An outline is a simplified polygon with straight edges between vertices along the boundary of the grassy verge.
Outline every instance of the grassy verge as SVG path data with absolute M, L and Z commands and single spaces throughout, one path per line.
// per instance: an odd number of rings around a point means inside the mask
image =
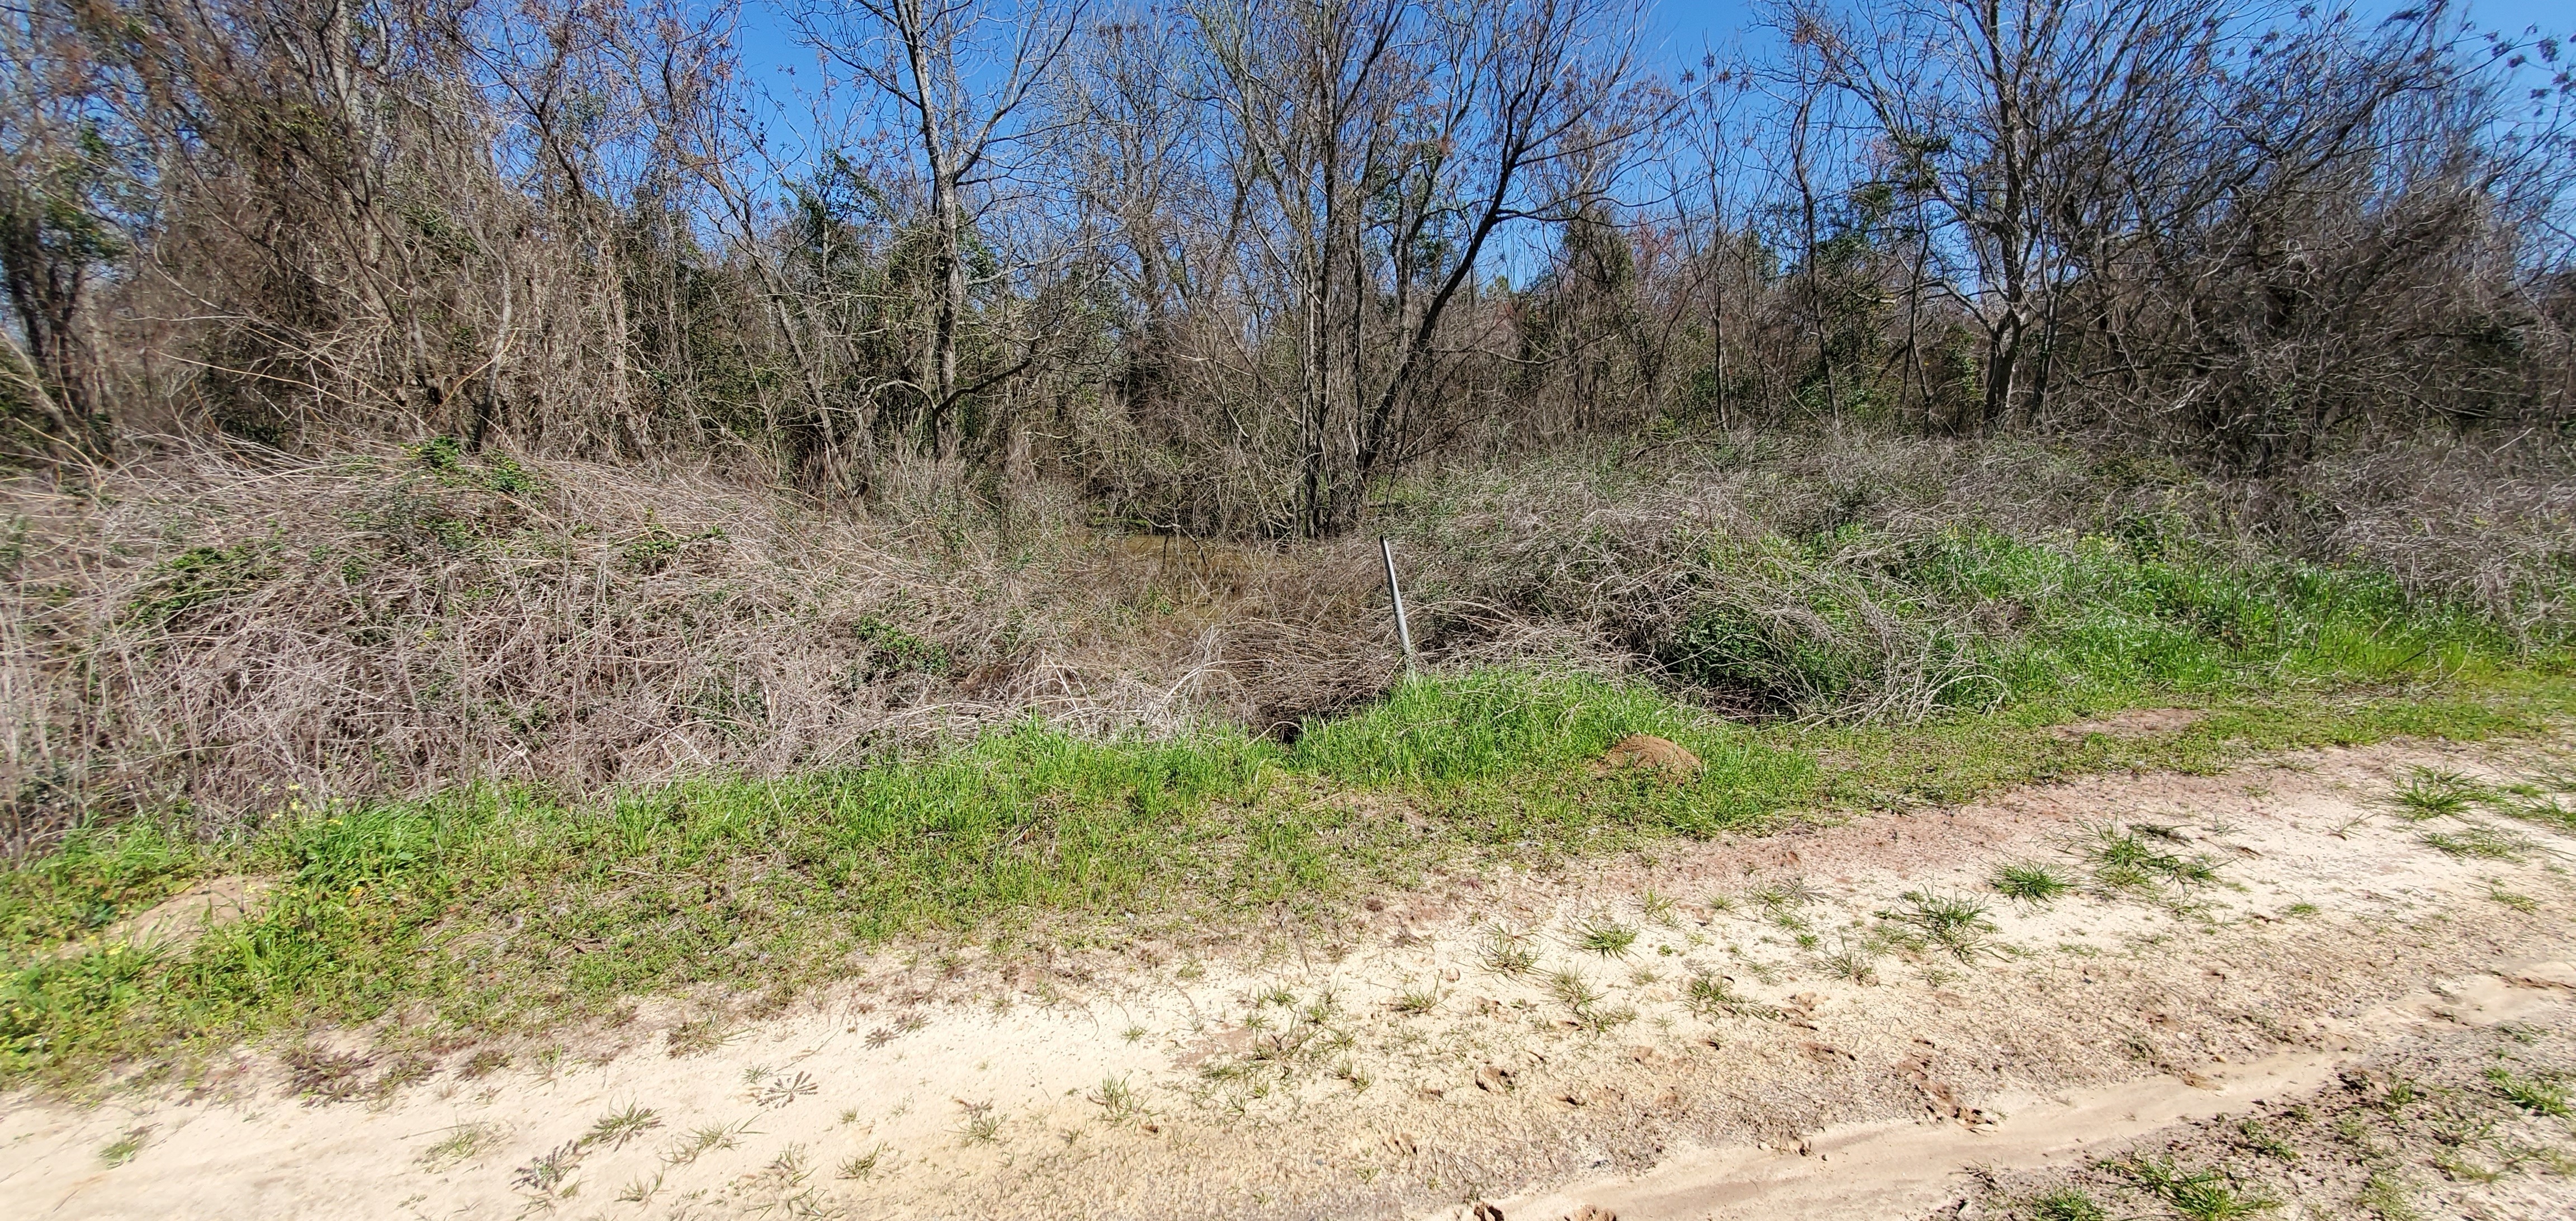
M 312 805 L 287 792 L 264 824 L 221 843 L 193 842 L 147 819 L 87 832 L 0 875 L 0 1079 L 78 1080 L 119 1061 L 177 1062 L 236 1040 L 395 1017 L 383 1037 L 428 1046 L 615 1015 L 633 997 L 709 988 L 775 1002 L 853 969 L 854 955 L 912 936 L 1075 946 L 1190 938 L 1285 912 L 1324 912 L 1437 866 L 1552 862 L 1897 805 L 1960 800 L 2004 786 L 2111 768 L 2212 769 L 2253 752 L 2411 737 L 2469 739 L 2534 732 L 2576 712 L 2563 652 L 2516 640 L 2456 606 L 2415 602 L 2368 571 L 2220 563 L 2092 537 L 2055 547 L 1954 532 L 1809 581 L 1849 539 L 1823 538 L 1725 568 L 1669 666 L 1682 676 L 1793 706 L 1842 691 L 1900 691 L 1889 658 L 1912 657 L 1924 718 L 1730 722 L 1647 683 L 1497 670 L 1410 681 L 1360 713 L 1307 724 L 1291 746 L 1216 727 L 1176 738 L 1084 740 L 1034 722 L 859 767 L 766 778 L 714 777 L 575 800 L 532 787 L 472 787 L 420 800 Z M 233 873 L 275 881 L 257 913 L 173 950 L 124 943 L 115 924 L 199 880 Z M 1688 784 L 1589 768 L 1608 743 L 1639 731 L 1676 740 L 1708 765 Z M 2173 702 L 2208 710 L 2189 729 L 2138 739 L 2056 732 L 2081 717 Z
M 143 823 L 85 835 L 9 874 L 0 904 L 14 962 L 0 998 L 0 1063 L 11 1076 L 78 1077 L 121 1058 L 160 1056 L 323 1023 L 358 1023 L 400 1013 L 399 1038 L 429 1044 L 608 1015 L 626 998 L 705 985 L 783 998 L 848 970 L 853 952 L 925 931 L 1082 943 L 1233 923 L 1274 908 L 1326 909 L 1440 863 L 1545 862 L 1772 824 L 1794 811 L 1816 817 L 1916 801 L 1955 800 L 2004 785 L 2109 768 L 2211 768 L 2254 751 L 2414 737 L 2469 739 L 2530 732 L 2576 711 L 2576 681 L 2519 671 L 2424 691 L 2350 692 L 2225 703 L 2187 731 L 2146 739 L 2062 738 L 2025 710 L 1954 717 L 1912 728 L 1748 727 L 1710 718 L 1640 685 L 1500 672 L 1411 684 L 1366 713 L 1313 728 L 1290 748 L 1223 731 L 1179 741 L 1084 741 L 1032 724 L 915 758 L 778 780 L 697 780 L 582 805 L 523 790 L 470 789 L 429 801 L 282 811 L 270 828 L 232 845 L 194 845 Z M 198 879 L 223 872 L 265 875 L 280 883 L 260 913 L 168 954 L 99 938 L 99 930 Z M 1709 770 L 1693 784 L 1589 773 L 1588 761 L 1626 732 L 1658 732 L 1700 753 Z

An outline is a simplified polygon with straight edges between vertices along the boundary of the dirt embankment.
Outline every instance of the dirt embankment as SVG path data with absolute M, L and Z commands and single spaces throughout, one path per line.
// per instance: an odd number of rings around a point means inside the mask
M 889 953 L 869 975 L 792 1016 L 717 1030 L 674 1003 L 649 1004 L 611 1042 L 393 1065 L 314 1048 L 284 1064 L 247 1055 L 235 1075 L 198 1088 L 133 1091 L 92 1107 L 13 1098 L 0 1118 L 0 1213 L 55 1217 L 480 1217 L 971 1216 L 1559 1218 L 1590 1206 L 1624 1217 L 2026 1215 L 2053 1190 L 2167 1200 L 2152 1183 L 2082 1167 L 2135 1150 L 2184 1181 L 2360 1216 L 2390 1199 L 2501 1217 L 2576 1210 L 2568 1124 L 2514 1103 L 2513 1149 L 2438 1144 L 2493 1176 L 2445 1173 L 2396 1137 L 2371 1139 L 2385 1166 L 2334 1174 L 2333 1122 L 2267 1120 L 2314 1173 L 2272 1181 L 2211 1151 L 2209 1134 L 2294 1104 L 2331 1119 L 2351 1073 L 2403 1071 L 2492 1102 L 2485 1039 L 2525 1049 L 2515 1071 L 2545 1099 L 2576 1053 L 2514 1032 L 2569 1026 L 2576 890 L 2563 862 L 2576 839 L 2470 805 L 2434 818 L 2391 797 L 2421 767 L 2510 781 L 2555 767 L 2545 750 L 2393 747 L 2296 755 L 2209 777 L 2108 777 L 2019 792 L 1980 806 L 1887 815 L 1797 834 L 1701 845 L 1553 873 L 1440 877 L 1330 930 L 1288 923 L 1220 962 L 1129 947 L 1110 970 L 1072 954 L 1036 965 Z M 2020 866 L 2021 902 L 1992 888 L 2005 865 Z

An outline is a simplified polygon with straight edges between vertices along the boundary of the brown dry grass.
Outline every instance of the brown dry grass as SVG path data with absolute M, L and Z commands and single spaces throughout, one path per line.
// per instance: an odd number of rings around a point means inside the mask
M 1165 728 L 1207 713 L 1261 723 L 1374 691 L 1393 667 L 1366 606 L 1376 578 L 1361 546 L 1298 552 L 1097 538 L 1045 503 L 999 511 L 942 482 L 920 479 L 894 511 L 866 517 L 696 471 L 384 450 L 320 459 L 167 442 L 158 455 L 108 470 L 0 482 L 0 512 L 16 525 L 0 610 L 0 717 L 5 726 L 6 848 L 20 852 L 84 815 L 187 801 L 204 831 L 321 795 L 407 794 L 475 779 L 537 781 L 574 791 L 708 770 L 767 772 L 851 762 L 879 749 L 1030 715 L 1096 729 Z
M 78 819 L 183 801 L 206 832 L 302 799 L 408 794 L 479 779 L 543 783 L 573 793 L 703 771 L 775 772 L 837 764 L 1028 715 L 1093 732 L 1166 731 L 1201 717 L 1272 731 L 1373 697 L 1397 671 L 1373 538 L 1293 545 L 1107 535 L 1085 527 L 1080 501 L 1043 488 L 995 501 L 953 469 L 897 468 L 862 512 L 706 471 L 383 448 L 323 459 L 167 440 L 122 466 L 0 481 L 0 511 L 14 525 L 0 567 L 0 847 L 23 852 Z M 1769 699 L 1735 711 L 1828 710 L 1841 718 L 1912 720 L 1976 677 L 1949 642 L 2020 631 L 2011 604 L 1925 601 L 1896 571 L 1904 548 L 1962 528 L 2049 541 L 2134 529 L 2225 556 L 2358 560 L 2387 569 L 2420 594 L 2465 602 L 2534 643 L 2563 634 L 2576 554 L 2576 485 L 2564 447 L 2541 437 L 2499 450 L 2428 439 L 2315 465 L 2295 484 L 2215 484 L 2166 465 L 2035 443 L 1742 432 L 1645 447 L 1591 443 L 1440 472 L 1403 488 L 1389 513 L 1429 665 L 1531 664 L 1610 672 L 1640 669 L 1689 617 L 1717 605 L 1861 659 L 1859 685 L 1807 700 L 1786 673 Z

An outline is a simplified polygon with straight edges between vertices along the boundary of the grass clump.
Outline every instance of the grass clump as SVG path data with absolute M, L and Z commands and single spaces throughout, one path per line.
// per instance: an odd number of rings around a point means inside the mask
M 2562 1082 L 2518 1076 L 2500 1065 L 2488 1069 L 2485 1075 L 2502 1096 L 2524 1110 L 2533 1114 L 2562 1119 L 2570 1118 L 2572 1113 L 2568 1091 Z
M 2359 1196 L 2359 1203 L 2380 1221 L 2416 1221 L 2424 1215 L 2414 1206 L 2404 1183 L 2399 1177 L 2385 1170 L 2374 1170 L 2368 1177 Z
M 447 1130 L 446 1134 L 422 1150 L 415 1161 L 429 1173 L 442 1173 L 472 1160 L 498 1147 L 507 1137 L 507 1131 L 495 1123 L 477 1121 L 459 1124 Z
M 2281 1207 L 2279 1201 L 2240 1189 L 2216 1168 L 2185 1170 L 2169 1160 L 2132 1157 L 2107 1167 L 2166 1203 L 2187 1221 L 2233 1221 L 2274 1211 Z
M 1995 952 L 1989 937 L 1997 928 L 1986 916 L 1986 904 L 1967 896 L 1948 896 L 1928 889 L 1903 893 L 1899 908 L 1878 913 L 1880 919 L 1903 927 L 1919 942 L 1938 948 L 1965 963 Z
M 1821 961 L 1830 975 L 1852 983 L 1866 986 L 1877 982 L 1877 972 L 1875 961 L 1877 949 L 1867 938 L 1857 943 L 1846 936 L 1841 939 L 1837 950 L 1825 956 Z
M 1527 935 L 1516 932 L 1499 924 L 1486 927 L 1480 951 L 1480 962 L 1490 973 L 1507 978 L 1520 978 L 1532 973 L 1538 965 L 1538 956 Z
M 2094 828 L 2084 854 L 2093 867 L 2095 882 L 2105 890 L 2149 890 L 2165 883 L 2187 886 L 2210 885 L 2218 880 L 2218 864 L 2203 854 L 2184 855 L 2172 850 L 2172 846 L 2184 842 L 2177 828 L 2152 823 L 2133 823 L 2125 825 L 2108 824 Z
M 103 1167 L 112 1169 L 130 1162 L 140 1152 L 149 1133 L 148 1129 L 138 1128 L 126 1132 L 100 1149 L 98 1159 Z
M 2529 840 L 2506 830 L 2481 823 L 2472 823 L 2455 831 L 2428 831 L 2417 836 L 2418 842 L 2453 857 L 2509 861 L 2518 859 L 2533 846 Z
M 1581 922 L 1573 931 L 1572 940 L 1575 947 L 1604 958 L 1626 956 L 1638 938 L 1638 929 L 1623 924 L 1604 914 L 1595 914 Z
M 1770 1017 L 1775 1015 L 1775 1011 L 1736 992 L 1731 981 L 1725 977 L 1701 971 L 1692 975 L 1685 983 L 1683 990 L 1683 1002 L 1687 1010 L 1703 1020 L 1713 1020 L 1722 1016 Z
M 837 1168 L 837 1177 L 846 1180 L 866 1180 L 871 1178 L 883 1167 L 890 1152 L 890 1146 L 880 1143 L 864 1153 L 854 1155 L 842 1161 Z
M 2416 821 L 2464 815 L 2494 795 L 2487 787 L 2458 774 L 2421 767 L 2412 769 L 2408 783 L 2393 795 L 2393 802 L 2404 817 Z
M 2062 1187 L 2031 1199 L 2030 1208 L 2033 1215 L 2041 1221 L 2109 1221 L 2110 1214 L 2086 1192 L 2076 1187 Z
M 663 1125 L 655 1110 L 631 1103 L 626 1107 L 602 1116 L 581 1139 L 586 1145 L 604 1145 L 613 1150 L 622 1148 L 631 1141 Z
M 1988 883 L 1992 888 L 2009 899 L 2032 905 L 2044 904 L 2074 889 L 2076 883 L 2046 863 L 2008 863 L 1998 867 Z

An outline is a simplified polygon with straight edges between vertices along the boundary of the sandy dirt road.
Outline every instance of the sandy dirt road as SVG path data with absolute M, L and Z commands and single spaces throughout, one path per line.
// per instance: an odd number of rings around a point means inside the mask
M 2420 768 L 2504 781 L 2566 770 L 2558 743 L 2483 748 L 2381 747 L 2280 756 L 2215 776 L 2119 775 L 2022 790 L 1973 806 L 1902 813 L 1539 874 L 1455 875 L 1373 901 L 1349 923 L 1248 933 L 1229 953 L 1187 956 L 1137 944 L 1034 962 L 889 952 L 862 977 L 789 1013 L 700 1038 L 685 1005 L 646 1004 L 626 1027 L 421 1065 L 367 1059 L 355 1033 L 338 1077 L 294 1074 L 256 1053 L 194 1085 L 125 1091 L 89 1104 L 21 1095 L 0 1103 L 0 1217 L 1478 1217 L 1895 1217 L 2008 1215 L 2119 1150 L 2172 1147 L 2280 1106 L 2324 1107 L 2381 1064 L 2450 1066 L 2465 1100 L 2510 1056 L 2539 1088 L 2576 1068 L 2576 1049 L 2528 1032 L 2576 1029 L 2576 838 L 2486 812 L 2412 821 L 2390 798 Z M 2366 1181 L 2324 1173 L 2321 1145 L 2274 1191 L 2279 1216 L 2365 1216 L 2388 1174 L 2421 1216 L 2576 1217 L 2576 1136 L 2565 1121 L 2508 1110 L 2492 1179 L 2401 1165 Z M 2046 903 L 2011 902 L 1987 885 L 2006 863 L 2042 864 L 2078 887 Z M 2124 842 L 2147 854 L 2144 870 L 2111 864 Z

